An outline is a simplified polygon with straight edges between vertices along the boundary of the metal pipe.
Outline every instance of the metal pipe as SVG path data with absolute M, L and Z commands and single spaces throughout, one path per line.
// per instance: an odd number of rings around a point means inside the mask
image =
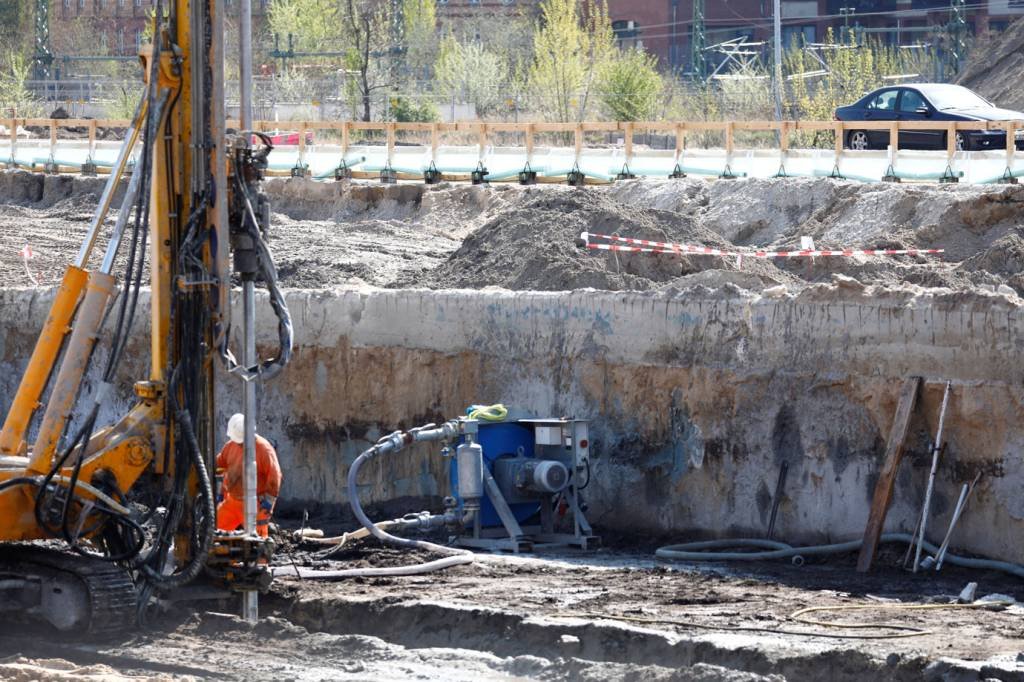
M 212 16 L 209 68 L 212 76 L 210 103 L 210 144 L 213 148 L 212 171 L 214 182 L 213 206 L 209 209 L 208 221 L 213 224 L 215 231 L 214 274 L 218 280 L 215 328 L 214 348 L 221 348 L 224 336 L 230 328 L 231 316 L 230 301 L 231 279 L 230 249 L 230 234 L 228 222 L 227 157 L 225 131 L 226 110 L 224 92 L 224 35 L 223 0 L 210 0 Z
M 114 290 L 115 280 L 111 275 L 93 271 L 89 276 L 85 294 L 79 309 L 71 336 L 35 441 L 27 471 L 38 474 L 47 474 L 51 467 L 52 457 L 76 402 L 79 389 L 95 344 L 108 302 Z
M 142 164 L 137 164 L 133 170 L 131 178 L 109 242 L 99 271 L 106 274 L 111 273 L 116 255 L 131 213 L 131 209 L 134 205 L 140 189 L 142 173 Z M 125 282 L 126 286 L 130 283 Z
M 118 156 L 111 170 L 91 223 L 74 264 L 77 267 L 84 269 L 88 263 L 91 252 L 109 210 L 118 183 L 122 176 L 132 149 L 137 141 L 141 128 L 141 122 L 144 118 L 147 105 L 147 98 L 145 93 L 136 108 L 128 133 L 119 151 Z
M 945 416 L 951 390 L 951 383 L 947 382 L 941 406 L 936 438 L 933 447 L 933 455 L 931 467 L 921 518 L 913 567 L 913 572 L 918 572 L 923 546 L 931 500 L 937 469 L 939 456 L 942 449 L 942 440 Z
M 251 45 L 252 29 L 252 19 L 251 0 L 240 0 L 239 12 L 240 62 L 240 85 L 239 116 L 240 128 L 245 131 L 251 130 L 252 124 L 252 97 L 251 93 L 252 81 L 252 49 Z
M 0 453 L 18 455 L 27 447 L 24 439 L 30 422 L 51 375 L 65 336 L 71 329 L 71 322 L 81 294 L 86 285 L 88 273 L 80 268 L 69 266 L 58 289 L 45 322 L 0 433 Z
M 243 486 L 244 530 L 248 536 L 256 533 L 257 493 L 257 469 L 255 449 L 255 430 L 256 408 L 255 380 L 248 379 L 243 375 L 242 381 L 243 391 L 244 436 L 243 445 Z M 254 281 L 250 275 L 243 282 L 243 320 L 244 332 L 243 363 L 248 369 L 256 365 L 255 325 L 255 304 Z M 258 618 L 258 592 L 251 590 L 243 591 L 243 618 L 249 622 L 255 622 Z
M 784 81 L 782 75 L 782 60 L 783 56 L 781 32 L 781 4 L 780 0 L 774 0 L 773 7 L 773 26 L 774 36 L 773 55 L 774 59 L 773 70 L 773 87 L 775 114 L 776 121 L 782 120 L 782 100 L 783 102 L 782 90 Z
M 947 531 L 937 553 L 934 557 L 927 555 L 921 563 L 921 568 L 927 570 L 937 565 L 937 562 L 947 550 L 953 531 L 961 512 L 967 496 L 969 487 L 968 484 L 963 484 L 958 500 L 954 508 Z
M 965 484 L 961 497 L 955 510 L 945 539 L 936 556 L 936 571 L 941 570 L 943 562 L 948 550 L 954 528 L 958 522 L 981 476 L 980 471 L 969 485 Z

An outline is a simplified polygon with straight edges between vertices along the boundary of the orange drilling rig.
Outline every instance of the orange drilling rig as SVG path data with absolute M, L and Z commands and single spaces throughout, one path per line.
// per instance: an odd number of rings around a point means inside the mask
M 75 262 L 67 268 L 0 433 L 0 613 L 30 614 L 61 629 L 105 633 L 132 624 L 156 595 L 170 593 L 203 574 L 212 574 L 233 589 L 253 594 L 269 580 L 266 565 L 272 544 L 249 533 L 217 533 L 212 465 L 219 430 L 214 423 L 214 379 L 218 363 L 246 387 L 248 408 L 253 382 L 275 376 L 290 358 L 293 329 L 266 242 L 268 207 L 259 186 L 270 149 L 269 139 L 247 131 L 227 136 L 223 72 L 223 0 L 156 0 L 151 43 L 140 54 L 145 90 Z M 131 344 L 147 265 L 149 270 L 150 372 L 134 383 L 135 406 L 109 426 L 99 422 L 122 380 L 118 370 Z M 265 286 L 278 321 L 279 348 L 274 358 L 261 361 L 255 357 L 253 290 L 258 281 Z M 244 351 L 240 362 L 230 351 L 230 297 L 233 276 L 242 282 Z M 111 228 L 108 213 L 121 186 L 125 197 Z M 120 279 L 115 275 L 115 262 L 126 262 Z

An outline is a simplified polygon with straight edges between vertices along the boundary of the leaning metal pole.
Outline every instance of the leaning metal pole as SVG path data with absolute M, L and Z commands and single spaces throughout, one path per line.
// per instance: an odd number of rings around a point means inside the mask
M 256 392 L 255 377 L 243 378 L 244 450 L 243 458 L 244 528 L 246 535 L 256 534 L 257 498 L 257 470 L 255 450 Z M 251 0 L 241 0 L 239 29 L 240 37 L 240 77 L 239 122 L 247 143 L 252 125 L 251 82 L 252 78 L 251 21 Z M 253 368 L 256 364 L 254 281 L 252 274 L 245 276 L 243 281 L 244 365 L 247 369 Z M 242 593 L 242 618 L 250 623 L 258 620 L 258 592 L 249 590 Z

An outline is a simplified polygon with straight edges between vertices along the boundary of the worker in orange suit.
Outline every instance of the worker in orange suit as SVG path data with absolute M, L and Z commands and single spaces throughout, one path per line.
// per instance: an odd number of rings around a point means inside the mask
M 216 469 L 223 475 L 222 500 L 217 507 L 217 528 L 224 531 L 234 531 L 244 524 L 244 487 L 243 468 L 244 414 L 235 414 L 228 420 L 227 431 L 228 440 L 216 458 Z M 255 444 L 257 471 L 257 492 L 258 500 L 256 530 L 260 536 L 268 537 L 269 524 L 280 489 L 282 475 L 276 452 L 270 442 L 256 434 Z

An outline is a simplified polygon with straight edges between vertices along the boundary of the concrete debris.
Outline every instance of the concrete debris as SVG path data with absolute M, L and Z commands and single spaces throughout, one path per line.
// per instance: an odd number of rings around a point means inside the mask
M 969 582 L 960 593 L 957 599 L 958 603 L 974 603 L 978 585 L 976 582 Z

